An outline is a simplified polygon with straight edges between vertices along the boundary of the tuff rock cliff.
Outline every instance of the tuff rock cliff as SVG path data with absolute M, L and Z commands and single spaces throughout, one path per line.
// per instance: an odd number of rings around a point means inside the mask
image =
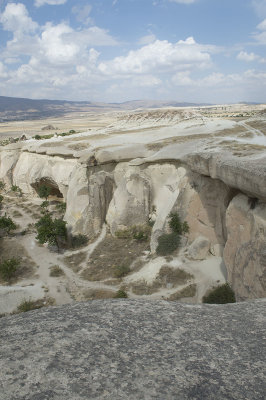
M 172 110 L 172 120 L 168 111 L 153 111 L 148 117 L 141 113 L 135 113 L 118 120 L 116 124 L 96 132 L 88 132 L 69 137 L 38 141 L 30 140 L 4 147 L 0 154 L 0 177 L 9 185 L 18 185 L 27 196 L 36 196 L 36 189 L 43 182 L 52 187 L 55 195 L 63 197 L 67 204 L 65 218 L 72 233 L 82 233 L 97 238 L 105 221 L 112 234 L 119 230 L 153 221 L 150 248 L 155 252 L 159 235 L 168 230 L 168 214 L 176 210 L 184 221 L 188 222 L 190 229 L 187 239 L 182 245 L 188 258 L 192 260 L 203 260 L 210 255 L 221 257 L 226 267 L 227 277 L 239 300 L 265 297 L 266 263 L 265 259 L 266 215 L 266 164 L 265 147 L 244 144 L 243 135 L 249 133 L 249 121 L 242 125 L 232 120 L 203 118 L 196 113 L 190 115 Z

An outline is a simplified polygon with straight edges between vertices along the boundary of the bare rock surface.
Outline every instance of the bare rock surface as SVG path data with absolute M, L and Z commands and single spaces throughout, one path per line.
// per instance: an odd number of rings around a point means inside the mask
M 224 258 L 228 273 L 228 277 L 239 299 L 243 300 L 257 296 L 260 297 L 265 297 L 266 285 L 265 234 L 266 236 L 266 207 L 265 203 L 256 201 L 253 205 L 249 198 L 243 194 L 239 194 L 233 199 L 228 208 L 226 215 L 226 220 L 228 236 L 224 252 Z
M 263 400 L 265 393 L 263 375 L 265 371 L 265 354 L 262 347 L 263 333 L 265 326 L 265 300 L 238 304 L 193 306 L 172 302 L 156 301 L 108 300 L 76 304 L 39 310 L 16 316 L 5 317 L 0 320 L 1 354 L 0 364 L 1 400 L 42 400 L 123 399 L 140 400 L 144 399 L 221 400 Z

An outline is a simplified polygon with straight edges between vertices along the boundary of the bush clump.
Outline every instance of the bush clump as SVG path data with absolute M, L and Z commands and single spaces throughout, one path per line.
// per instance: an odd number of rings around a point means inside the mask
M 158 245 L 156 249 L 157 254 L 163 256 L 168 255 L 174 252 L 178 247 L 180 243 L 181 239 L 181 235 L 185 234 L 189 232 L 189 227 L 186 221 L 182 222 L 181 221 L 179 215 L 176 213 L 170 213 L 169 216 L 170 218 L 169 225 L 172 231 L 171 233 L 161 235 L 158 239 Z
M 127 293 L 123 290 L 119 289 L 121 290 L 119 290 L 115 293 L 114 298 L 126 298 L 128 297 Z
M 134 239 L 138 241 L 145 241 L 148 239 L 151 229 L 149 225 L 135 225 L 127 229 L 121 230 L 117 230 L 115 233 L 116 237 L 120 239 Z
M 114 277 L 117 278 L 121 278 L 125 276 L 130 272 L 130 268 L 128 266 L 122 265 L 118 265 L 113 267 L 114 271 Z
M 234 303 L 237 301 L 236 300 L 234 292 L 228 283 L 225 283 L 225 284 L 218 286 L 212 290 L 208 294 L 203 297 L 202 302 L 204 303 L 215 304 L 219 304 Z
M 26 312 L 37 309 L 44 307 L 44 305 L 42 301 L 25 300 L 21 302 L 17 308 L 17 313 Z
M 169 225 L 172 231 L 180 235 L 184 234 L 189 232 L 189 227 L 186 221 L 185 221 L 182 223 L 178 213 L 170 213 L 169 217 L 170 217 Z
M 74 248 L 79 248 L 87 245 L 89 240 L 89 239 L 86 235 L 80 234 L 76 235 L 71 237 L 71 247 Z
M 20 261 L 17 259 L 13 257 L 13 258 L 5 260 L 0 264 L 0 276 L 4 281 L 9 282 L 15 277 L 16 273 L 17 270 L 20 264 Z
M 0 229 L 1 229 L 5 231 L 9 234 L 11 230 L 15 230 L 17 227 L 11 218 L 6 216 L 2 216 L 4 217 L 0 217 Z
M 158 239 L 158 245 L 156 249 L 157 254 L 163 256 L 173 253 L 178 247 L 180 243 L 181 237 L 177 233 L 173 232 L 169 234 L 165 234 L 161 235 Z

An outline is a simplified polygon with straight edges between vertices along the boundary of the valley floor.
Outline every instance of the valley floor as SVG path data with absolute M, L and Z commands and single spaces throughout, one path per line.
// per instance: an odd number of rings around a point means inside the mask
M 97 239 L 78 249 L 61 249 L 59 254 L 56 249 L 38 243 L 36 239 L 36 230 L 34 225 L 41 216 L 41 199 L 21 197 L 17 194 L 9 192 L 4 195 L 2 213 L 10 216 L 17 226 L 17 231 L 1 239 L 1 261 L 13 257 L 20 259 L 21 266 L 17 277 L 9 284 L 0 281 L 0 314 L 14 312 L 19 305 L 26 300 L 37 301 L 41 299 L 44 305 L 58 305 L 91 299 L 113 298 L 119 289 L 125 290 L 129 298 L 162 299 L 169 299 L 195 303 L 199 303 L 207 290 L 214 285 L 225 282 L 226 276 L 222 258 L 210 255 L 205 261 L 191 261 L 186 254 L 186 246 L 170 256 L 162 257 L 150 254 L 148 242 L 139 242 L 131 238 L 112 238 L 105 224 L 101 233 Z M 129 265 L 127 273 L 121 277 L 117 277 L 115 272 L 117 265 Z M 51 200 L 49 210 L 57 216 L 56 206 L 57 200 Z M 54 266 L 59 267 L 61 275 L 57 277 L 49 275 Z

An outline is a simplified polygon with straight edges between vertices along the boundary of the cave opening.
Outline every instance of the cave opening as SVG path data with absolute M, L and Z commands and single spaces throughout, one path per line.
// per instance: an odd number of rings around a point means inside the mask
M 58 199 L 63 199 L 63 195 L 60 191 L 58 186 L 56 182 L 49 178 L 41 178 L 41 179 L 31 184 L 31 185 L 38 195 L 39 188 L 42 186 L 46 186 L 49 187 L 50 191 L 49 197 L 55 197 Z

